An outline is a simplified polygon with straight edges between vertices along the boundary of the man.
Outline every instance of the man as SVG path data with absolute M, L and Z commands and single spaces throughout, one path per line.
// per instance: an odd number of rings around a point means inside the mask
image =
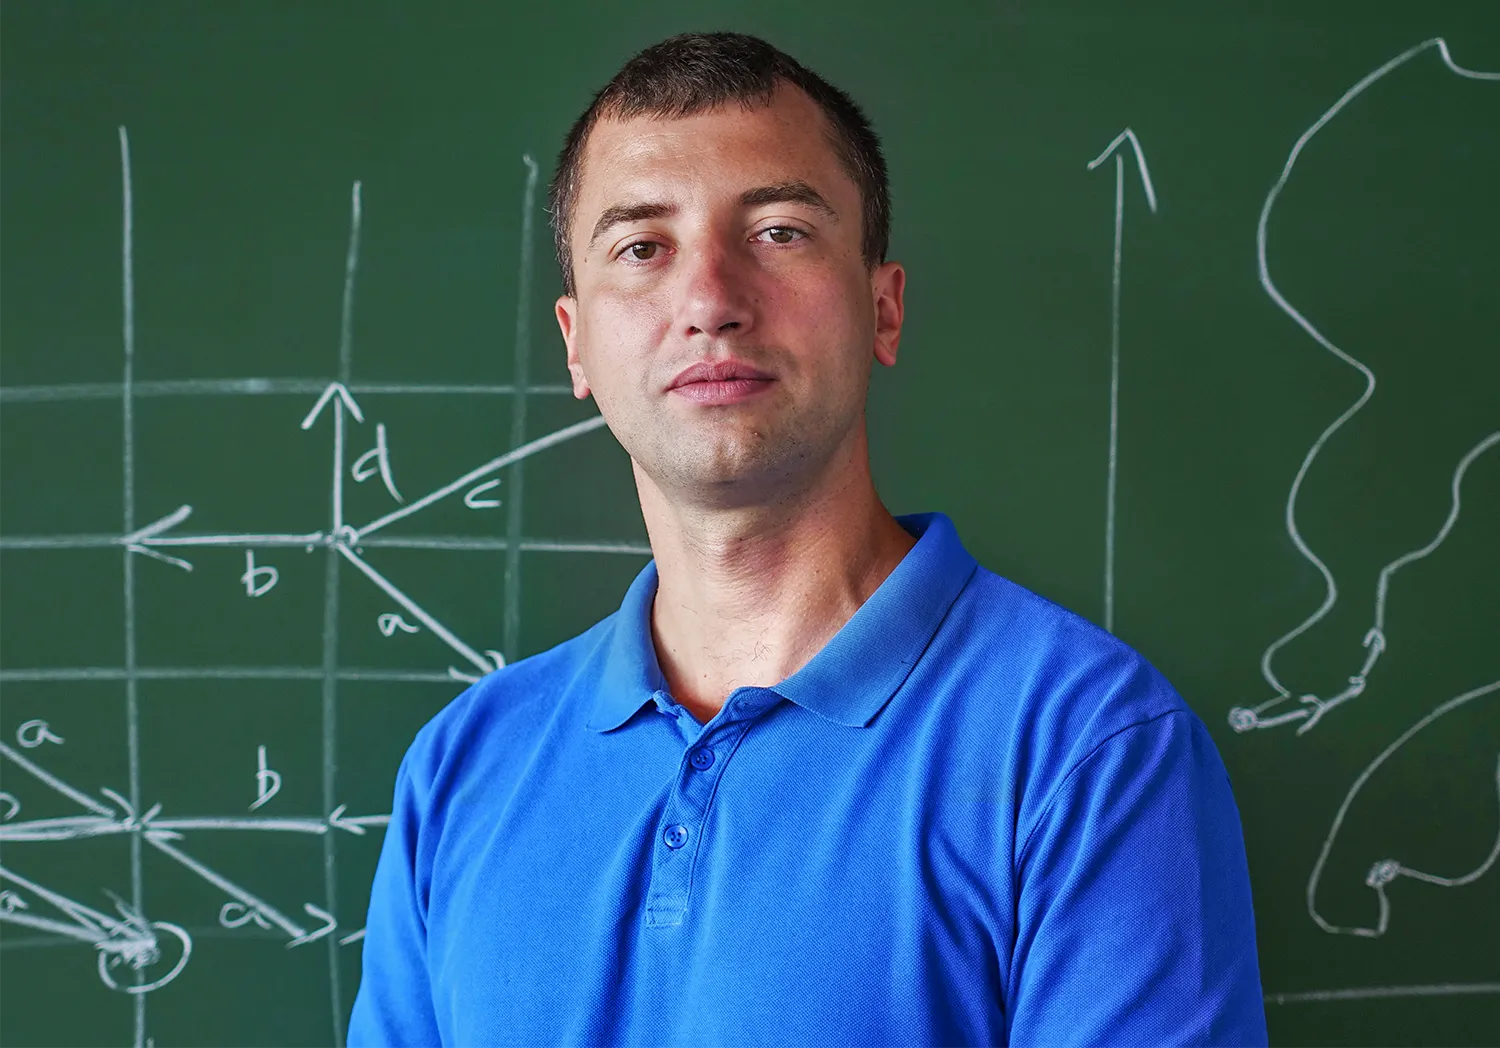
M 402 763 L 370 907 L 351 1043 L 590 1045 L 1264 1044 L 1266 1040 L 1242 833 L 1226 774 L 1205 728 L 1160 675 L 1116 638 L 975 564 L 942 513 L 892 518 L 871 484 L 863 410 L 872 361 L 895 364 L 903 317 L 903 267 L 884 258 L 890 214 L 878 139 L 848 97 L 761 40 L 729 33 L 675 37 L 632 58 L 570 131 L 552 189 L 551 208 L 566 293 L 555 304 L 576 397 L 592 396 L 631 460 L 653 554 L 615 613 L 575 639 L 484 677 L 421 730 Z

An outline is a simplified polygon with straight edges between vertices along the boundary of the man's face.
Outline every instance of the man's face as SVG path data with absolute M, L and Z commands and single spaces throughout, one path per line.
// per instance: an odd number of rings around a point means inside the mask
M 794 495 L 813 483 L 841 449 L 860 437 L 872 356 L 893 365 L 899 336 L 904 275 L 896 262 L 868 270 L 861 255 L 861 194 L 829 145 L 823 112 L 800 90 L 782 85 L 771 105 L 747 110 L 738 103 L 682 119 L 601 120 L 587 139 L 571 236 L 576 297 L 559 298 L 556 308 L 576 397 L 594 396 L 613 433 L 653 483 L 676 500 L 708 506 L 752 505 Z M 678 384 L 689 367 L 719 364 L 747 377 Z

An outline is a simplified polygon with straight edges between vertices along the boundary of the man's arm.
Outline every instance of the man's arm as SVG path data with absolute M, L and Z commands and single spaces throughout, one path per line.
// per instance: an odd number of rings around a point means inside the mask
M 1011 1045 L 1266 1045 L 1267 1039 L 1248 875 L 1239 816 L 1221 760 L 1203 724 L 1187 710 L 1166 713 L 1111 734 L 1071 770 L 1050 799 L 1022 846 L 1018 871 L 1017 935 L 1006 1003 Z
M 441 1042 L 432 1000 L 427 964 L 425 872 L 432 857 L 419 854 L 421 816 L 425 810 L 425 788 L 417 785 L 409 768 L 410 752 L 398 770 L 391 815 L 372 886 L 363 947 L 363 974 L 350 1019 L 347 1042 L 350 1047 L 383 1045 L 438 1046 Z

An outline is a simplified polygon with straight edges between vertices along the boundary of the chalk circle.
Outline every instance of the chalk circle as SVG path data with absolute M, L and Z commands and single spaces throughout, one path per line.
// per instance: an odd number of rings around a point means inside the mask
M 161 961 L 163 952 L 161 945 L 164 936 L 153 936 L 149 944 L 143 943 L 139 949 L 118 953 L 101 949 L 98 955 L 98 968 L 100 978 L 108 988 L 134 994 L 148 993 L 172 981 L 184 968 L 191 954 L 192 942 L 187 932 L 176 924 L 153 920 L 148 927 L 153 930 L 165 933 L 181 945 L 181 955 L 167 972 L 153 981 L 136 985 L 121 985 L 111 976 L 111 970 L 127 963 L 136 970 L 142 970 Z

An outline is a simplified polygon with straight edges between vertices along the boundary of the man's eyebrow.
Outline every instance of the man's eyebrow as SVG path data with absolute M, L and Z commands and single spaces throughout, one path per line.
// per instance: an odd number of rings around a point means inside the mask
M 804 180 L 794 180 L 748 190 L 740 196 L 740 204 L 744 207 L 753 207 L 779 203 L 796 203 L 809 207 L 834 222 L 839 221 L 839 215 L 823 196 Z
M 670 217 L 678 212 L 676 205 L 661 203 L 637 203 L 610 206 L 603 211 L 596 222 L 588 244 L 590 249 L 607 230 L 617 224 Z
M 779 203 L 796 203 L 809 207 L 834 222 L 840 221 L 838 213 L 819 192 L 804 180 L 794 180 L 750 189 L 740 195 L 739 206 L 747 208 Z M 672 204 L 643 202 L 610 206 L 601 213 L 594 226 L 589 242 L 589 249 L 613 226 L 618 224 L 671 217 L 678 213 L 678 207 Z

